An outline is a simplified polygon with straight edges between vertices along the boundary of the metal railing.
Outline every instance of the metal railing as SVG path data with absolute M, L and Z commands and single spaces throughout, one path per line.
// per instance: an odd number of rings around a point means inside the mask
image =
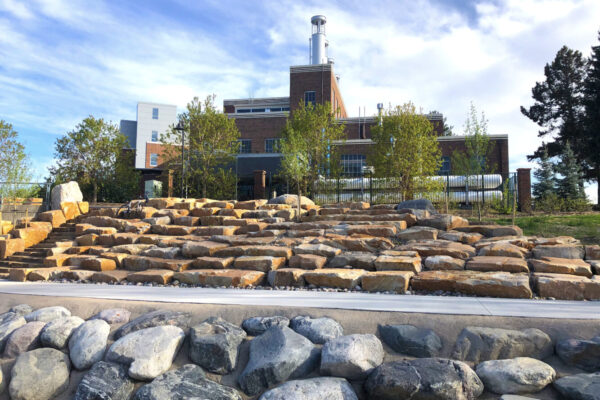
M 14 224 L 20 219 L 24 218 L 33 217 L 40 212 L 46 211 L 50 209 L 50 190 L 51 184 L 48 182 L 0 182 L 0 220 L 8 221 Z

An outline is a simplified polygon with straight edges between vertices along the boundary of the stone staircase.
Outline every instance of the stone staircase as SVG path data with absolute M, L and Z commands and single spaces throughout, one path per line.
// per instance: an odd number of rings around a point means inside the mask
M 47 239 L 40 243 L 25 249 L 23 252 L 18 252 L 4 259 L 0 259 L 0 277 L 6 277 L 11 269 L 40 268 L 44 268 L 44 260 L 47 256 L 49 250 L 55 247 L 57 242 L 66 241 L 73 241 L 77 238 L 74 221 L 64 224 L 59 227 L 53 229 L 51 233 L 48 235 Z

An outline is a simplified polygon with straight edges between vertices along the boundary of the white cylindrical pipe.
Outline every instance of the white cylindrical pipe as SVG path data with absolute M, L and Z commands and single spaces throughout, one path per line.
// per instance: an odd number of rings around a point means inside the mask
M 322 15 L 316 15 L 311 18 L 312 30 L 311 47 L 312 45 L 311 64 L 315 65 L 328 63 L 327 48 L 327 41 L 325 31 L 326 17 Z

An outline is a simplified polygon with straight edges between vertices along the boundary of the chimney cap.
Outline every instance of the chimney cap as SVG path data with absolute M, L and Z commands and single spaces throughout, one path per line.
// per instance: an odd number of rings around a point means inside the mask
M 323 15 L 316 15 L 311 18 L 311 23 L 316 26 L 319 21 L 323 26 L 326 22 L 326 17 Z

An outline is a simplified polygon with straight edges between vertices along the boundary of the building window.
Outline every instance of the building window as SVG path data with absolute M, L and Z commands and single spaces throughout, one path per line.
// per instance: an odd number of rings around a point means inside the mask
M 157 108 L 153 108 L 152 111 L 152 119 L 158 119 L 159 117 L 159 109 Z
M 311 104 L 314 106 L 316 102 L 316 92 L 314 91 L 306 91 L 304 94 L 304 101 L 305 105 Z
M 154 142 L 158 142 L 158 131 L 152 131 L 151 141 Z
M 150 166 L 155 167 L 158 165 L 158 154 L 154 153 L 151 153 L 150 156 Z
M 280 151 L 279 145 L 280 143 L 280 138 L 271 138 L 269 139 L 265 139 L 265 152 L 268 153 L 279 153 Z
M 449 156 L 442 156 L 442 163 L 440 168 L 439 175 L 449 175 L 451 172 L 451 160 Z
M 361 154 L 343 154 L 341 156 L 342 170 L 344 174 L 351 175 L 362 175 L 363 168 L 366 164 L 366 156 Z
M 239 148 L 239 152 L 240 154 L 244 154 L 251 153 L 251 140 L 247 139 L 240 139 L 242 140 L 238 140 L 240 144 Z

